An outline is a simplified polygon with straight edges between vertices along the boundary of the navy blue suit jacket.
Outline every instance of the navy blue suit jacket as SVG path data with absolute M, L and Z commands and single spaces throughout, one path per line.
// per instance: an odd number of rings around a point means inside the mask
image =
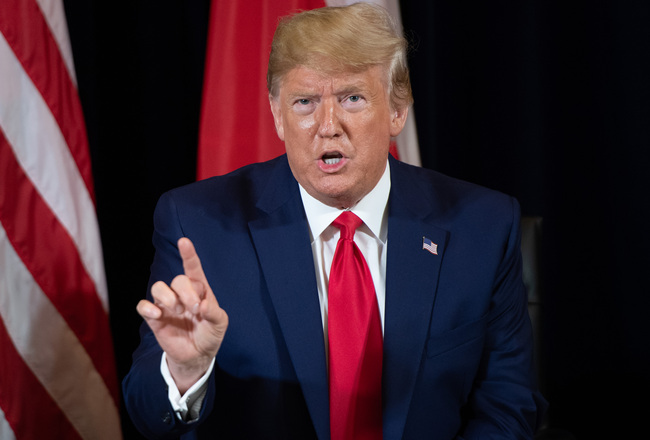
M 389 199 L 383 382 L 383 439 L 515 439 L 532 438 L 539 407 L 545 405 L 534 384 L 531 333 L 525 289 L 522 282 L 519 229 L 519 207 L 514 198 L 430 171 L 391 160 L 391 189 Z M 329 439 L 328 381 L 323 332 L 308 227 L 297 183 L 284 155 L 269 162 L 248 166 L 233 173 L 188 185 L 165 194 L 156 207 L 154 241 L 156 251 L 151 270 L 151 283 L 161 279 L 168 283 L 183 270 L 176 246 L 177 238 L 185 235 L 193 241 L 217 300 L 230 316 L 230 324 L 218 356 L 198 423 L 186 424 L 174 417 L 159 370 L 161 350 L 146 324 L 141 329 L 142 343 L 134 354 L 133 367 L 124 381 L 125 402 L 134 423 L 150 438 L 173 438 L 183 435 L 200 438 Z M 437 256 L 423 249 L 423 236 L 438 244 Z

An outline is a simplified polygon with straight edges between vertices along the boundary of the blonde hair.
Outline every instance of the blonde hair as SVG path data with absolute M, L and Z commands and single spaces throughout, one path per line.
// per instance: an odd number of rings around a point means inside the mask
M 327 7 L 306 11 L 281 19 L 274 34 L 267 74 L 267 87 L 271 96 L 276 97 L 284 75 L 294 68 L 300 66 L 326 72 L 338 72 L 343 71 L 360 72 L 377 65 L 385 66 L 388 75 L 387 82 L 392 109 L 401 109 L 410 105 L 413 101 L 407 62 L 407 43 L 398 30 L 391 16 L 384 8 L 369 3 L 356 3 L 345 7 Z

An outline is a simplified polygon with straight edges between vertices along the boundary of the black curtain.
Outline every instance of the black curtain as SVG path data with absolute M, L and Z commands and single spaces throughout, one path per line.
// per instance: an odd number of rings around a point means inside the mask
M 416 115 L 423 166 L 514 195 L 521 201 L 523 214 L 544 217 L 544 274 L 546 338 L 544 367 L 552 424 L 571 430 L 579 438 L 621 438 L 643 432 L 650 382 L 650 332 L 645 318 L 650 310 L 650 292 L 646 275 L 650 243 L 648 181 L 650 137 L 650 58 L 650 7 L 646 1 L 480 1 L 402 0 L 403 23 L 413 47 L 410 56 Z M 162 191 L 193 181 L 209 1 L 175 2 L 110 2 L 65 0 L 81 95 L 87 122 L 110 296 L 111 316 L 120 379 L 126 374 L 138 337 L 137 302 L 144 294 L 151 257 L 152 208 Z M 125 415 L 123 423 L 126 438 L 139 438 Z
M 650 390 L 650 332 L 645 321 L 650 305 L 650 290 L 647 279 L 649 232 L 646 222 L 649 216 L 650 116 L 650 59 L 649 4 L 645 2 L 617 2 L 547 1 L 445 2 L 402 2 L 405 25 L 415 44 L 412 60 L 415 106 L 424 165 L 516 196 L 521 202 L 523 214 L 544 217 L 543 247 L 546 338 L 544 355 L 546 386 L 552 424 L 570 429 L 579 438 L 620 438 L 637 436 L 650 405 L 644 397 Z

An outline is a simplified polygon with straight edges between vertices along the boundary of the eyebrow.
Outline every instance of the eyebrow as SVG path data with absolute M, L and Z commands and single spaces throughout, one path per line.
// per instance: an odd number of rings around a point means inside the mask
M 358 82 L 347 84 L 338 89 L 333 92 L 334 95 L 342 95 L 352 93 L 360 92 L 367 87 L 366 82 L 362 81 L 358 81 Z M 286 96 L 291 100 L 298 98 L 312 98 L 322 96 L 318 93 L 306 92 L 302 92 L 299 90 L 296 92 L 290 93 Z
M 336 91 L 335 92 L 336 95 L 353 93 L 362 91 L 366 87 L 366 83 L 364 82 L 357 82 L 359 83 L 355 83 L 348 85 L 347 85 L 340 89 Z

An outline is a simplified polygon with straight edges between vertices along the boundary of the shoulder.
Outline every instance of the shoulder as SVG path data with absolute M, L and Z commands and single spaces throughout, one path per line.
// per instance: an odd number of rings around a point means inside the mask
M 456 217 L 460 216 L 477 217 L 510 217 L 519 215 L 519 205 L 515 198 L 504 193 L 469 182 L 448 176 L 436 171 L 410 165 L 396 161 L 391 161 L 391 183 L 394 196 L 404 200 L 405 204 L 413 206 L 417 205 L 424 209 L 430 207 L 435 214 L 442 218 L 449 216 Z
M 245 195 L 253 198 L 264 190 L 268 181 L 275 172 L 284 168 L 288 168 L 288 163 L 285 154 L 269 161 L 251 164 L 240 168 L 230 173 L 220 176 L 216 176 L 182 186 L 169 191 L 162 197 L 184 198 L 188 198 L 192 199 L 196 198 L 209 197 L 217 199 L 222 198 L 228 199 L 235 195 Z
M 284 155 L 270 161 L 249 165 L 225 175 L 210 178 L 173 189 L 163 194 L 158 201 L 154 214 L 154 227 L 163 232 L 172 225 L 184 233 L 196 228 L 231 228 L 238 225 L 243 227 L 259 215 L 261 201 L 273 197 L 290 197 L 294 192 L 298 194 L 298 186 L 290 170 Z
M 203 210 L 208 209 L 229 211 L 254 209 L 255 205 L 265 192 L 269 191 L 269 186 L 274 185 L 279 191 L 290 187 L 293 179 L 285 154 L 269 161 L 247 165 L 225 175 L 212 177 L 173 189 L 163 194 L 160 198 L 158 205 L 165 205 L 171 203 L 176 206 L 181 206 L 185 209 L 195 210 Z M 277 187 L 283 185 L 283 189 Z

